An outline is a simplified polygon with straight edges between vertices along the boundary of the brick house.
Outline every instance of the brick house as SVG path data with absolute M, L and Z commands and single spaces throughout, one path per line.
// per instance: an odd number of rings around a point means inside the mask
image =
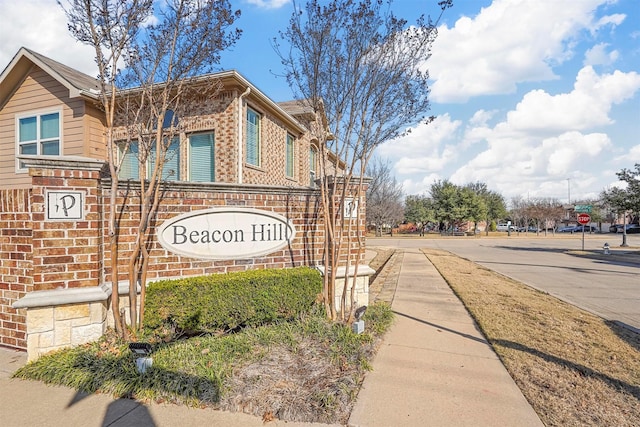
M 31 360 L 50 350 L 97 339 L 112 320 L 109 309 L 114 287 L 122 297 L 121 307 L 127 307 L 127 253 L 131 252 L 139 214 L 139 170 L 134 145 L 120 151 L 124 164 L 117 193 L 119 226 L 119 278 L 111 277 L 107 224 L 111 181 L 106 164 L 105 121 L 100 107 L 98 84 L 93 78 L 23 47 L 0 75 L 0 345 L 27 350 Z M 275 103 L 236 71 L 226 71 L 202 77 L 217 80 L 221 88 L 212 96 L 199 99 L 197 114 L 182 117 L 181 131 L 172 147 L 155 228 L 160 228 L 165 221 L 204 210 L 230 215 L 265 214 L 282 218 L 297 231 L 283 246 L 248 256 L 202 258 L 174 252 L 154 241 L 147 280 L 265 268 L 283 268 L 302 265 L 322 266 L 324 232 L 319 195 L 314 182 L 319 148 L 311 133 L 313 126 L 323 126 L 325 121 L 296 102 Z M 359 267 L 358 300 L 366 304 L 368 267 Z M 364 234 L 364 199 L 359 205 L 362 220 L 357 224 L 358 233 Z

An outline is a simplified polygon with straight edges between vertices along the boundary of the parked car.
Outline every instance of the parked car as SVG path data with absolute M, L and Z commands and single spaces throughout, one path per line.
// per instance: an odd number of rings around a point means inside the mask
M 575 232 L 578 228 L 577 226 L 566 226 L 562 227 L 558 227 L 560 228 L 556 229 L 556 232 L 561 233 L 571 233 Z
M 597 227 L 593 226 L 585 225 L 578 225 L 580 226 L 576 226 L 574 232 L 582 232 L 584 227 L 584 232 L 594 232 L 598 231 Z
M 498 225 L 497 223 L 496 230 L 499 231 L 516 231 L 517 229 L 518 228 L 513 225 L 510 225 L 506 223 L 499 223 Z
M 640 225 L 638 224 L 632 224 L 628 225 L 626 230 L 627 234 L 633 234 L 640 233 Z
M 530 226 L 526 227 L 520 227 L 516 230 L 519 232 L 528 232 L 535 233 L 542 230 L 540 230 L 533 226 Z
M 629 234 L 635 234 L 640 233 L 640 225 L 636 224 L 628 224 L 624 226 L 626 229 L 626 233 Z M 619 224 L 615 225 L 612 225 L 609 230 L 610 232 L 615 233 L 622 233 L 623 231 L 623 224 Z

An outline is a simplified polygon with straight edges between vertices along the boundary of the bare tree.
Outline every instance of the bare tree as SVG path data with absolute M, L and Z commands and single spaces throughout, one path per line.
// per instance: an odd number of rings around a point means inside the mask
M 113 286 L 112 309 L 116 331 L 122 337 L 125 330 L 119 307 L 118 287 L 118 232 L 116 222 L 116 201 L 118 185 L 118 177 L 121 165 L 117 156 L 114 135 L 116 112 L 117 80 L 120 68 L 128 54 L 133 40 L 137 37 L 142 24 L 152 13 L 152 0 L 125 2 L 116 2 L 81 0 L 70 0 L 66 2 L 57 1 L 67 14 L 69 31 L 79 41 L 94 47 L 100 87 L 100 105 L 105 112 L 106 148 L 111 179 L 110 206 L 108 222 L 111 274 Z
M 216 83 L 200 83 L 197 77 L 212 70 L 219 63 L 220 53 L 234 43 L 240 35 L 239 30 L 229 31 L 241 12 L 232 12 L 228 0 L 209 1 L 191 0 L 165 0 L 160 3 L 150 0 L 70 0 L 63 2 L 59 1 L 67 16 L 70 30 L 76 39 L 95 48 L 101 92 L 101 103 L 106 115 L 105 127 L 108 160 L 111 178 L 111 190 L 109 223 L 111 279 L 114 287 L 112 305 L 116 330 L 124 338 L 127 330 L 118 305 L 118 226 L 116 201 L 122 158 L 117 152 L 125 153 L 135 146 L 140 173 L 140 197 L 138 234 L 128 263 L 130 324 L 134 331 L 142 325 L 144 313 L 144 293 L 149 256 L 148 251 L 151 239 L 150 225 L 157 212 L 161 191 L 161 182 L 168 178 L 165 166 L 174 140 L 181 128 L 179 117 L 191 107 L 189 103 L 194 90 L 210 95 L 215 95 Z M 140 315 L 137 310 L 137 283 L 141 284 Z
M 319 157 L 320 187 L 325 224 L 326 245 L 324 255 L 325 273 L 323 297 L 328 317 L 337 320 L 338 314 L 335 306 L 336 272 L 346 247 L 346 271 L 339 313 L 343 320 L 351 319 L 358 262 L 364 247 L 364 238 L 360 235 L 354 243 L 352 230 L 359 222 L 360 209 L 356 209 L 356 218 L 343 218 L 344 207 L 348 197 L 358 201 L 362 199 L 365 187 L 364 176 L 368 162 L 379 145 L 398 136 L 407 125 L 417 123 L 428 109 L 428 73 L 420 70 L 430 55 L 431 47 L 437 33 L 435 23 L 421 18 L 414 26 L 408 26 L 405 20 L 396 18 L 381 0 L 309 0 L 303 8 L 294 0 L 294 10 L 288 28 L 280 34 L 285 46 L 274 41 L 276 50 L 281 58 L 287 80 L 297 98 L 318 113 L 325 111 L 329 126 L 319 126 L 315 133 L 320 149 Z M 348 278 L 351 274 L 354 278 L 350 293 L 351 303 L 347 309 Z M 452 0 L 438 2 L 442 12 L 452 5 Z M 352 274 L 349 270 L 353 263 L 356 269 Z M 356 253 L 352 254 L 353 245 Z
M 534 222 L 538 233 L 540 228 L 544 228 L 545 235 L 550 224 L 556 224 L 561 220 L 564 210 L 561 203 L 557 199 L 549 198 L 537 198 L 526 201 L 524 209 L 529 220 Z
M 403 203 L 402 204 L 403 192 L 402 185 L 398 183 L 395 176 L 392 176 L 390 163 L 378 159 L 369 164 L 366 174 L 371 180 L 366 193 L 366 198 L 367 202 L 366 209 L 367 224 L 375 224 L 377 236 L 384 224 L 393 224 L 402 220 L 404 214 Z

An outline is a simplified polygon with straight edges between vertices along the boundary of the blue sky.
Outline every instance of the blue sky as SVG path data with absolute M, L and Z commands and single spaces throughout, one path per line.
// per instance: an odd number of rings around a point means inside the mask
M 407 137 L 383 144 L 376 155 L 390 162 L 407 195 L 425 193 L 435 180 L 448 179 L 457 184 L 480 181 L 503 194 L 507 199 L 553 197 L 565 202 L 597 197 L 601 190 L 617 183 L 616 172 L 640 162 L 640 0 L 454 0 L 454 7 L 445 12 L 431 58 L 424 63 L 432 78 L 431 113 L 438 118 L 428 126 L 417 126 Z M 91 49 L 75 43 L 67 33 L 65 19 L 54 0 L 0 0 L 0 68 L 4 68 L 22 45 L 90 74 L 95 74 Z M 237 70 L 275 101 L 289 100 L 293 95 L 282 77 L 276 77 L 283 70 L 270 42 L 286 27 L 292 8 L 290 0 L 232 0 L 233 7 L 243 12 L 238 24 L 244 34 L 233 50 L 223 54 L 222 68 Z M 412 22 L 421 13 L 438 16 L 437 0 L 394 0 L 393 11 Z

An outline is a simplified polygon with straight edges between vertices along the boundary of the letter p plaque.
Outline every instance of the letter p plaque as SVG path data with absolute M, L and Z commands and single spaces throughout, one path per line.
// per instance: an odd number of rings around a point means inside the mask
M 79 191 L 48 191 L 46 194 L 46 220 L 80 220 L 84 219 L 84 193 Z

